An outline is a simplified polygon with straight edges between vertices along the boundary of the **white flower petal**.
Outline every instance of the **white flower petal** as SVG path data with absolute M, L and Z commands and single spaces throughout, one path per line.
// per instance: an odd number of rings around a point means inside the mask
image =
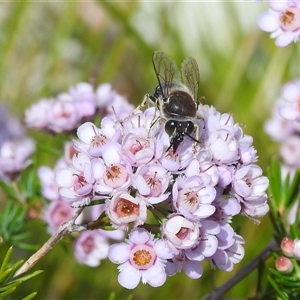
M 124 287 L 128 289 L 133 289 L 139 284 L 140 278 L 140 271 L 134 268 L 133 266 L 129 265 L 125 267 L 120 271 L 118 278 L 119 283 Z
M 142 282 L 144 283 L 148 283 L 152 286 L 155 287 L 162 286 L 166 280 L 166 275 L 165 271 L 162 267 L 158 265 L 155 265 L 153 266 L 142 273 Z
M 95 137 L 96 134 L 99 130 L 94 124 L 90 122 L 87 122 L 78 127 L 77 131 L 77 135 L 79 139 L 83 142 L 87 144 L 90 144 L 91 140 Z
M 197 279 L 201 277 L 203 273 L 203 268 L 200 262 L 190 261 L 185 261 L 183 264 L 183 269 L 187 276 L 193 279 Z
M 108 257 L 113 263 L 117 264 L 121 264 L 128 260 L 130 255 L 130 248 L 128 244 L 122 243 L 118 243 L 120 244 L 114 244 L 110 246 L 108 253 Z
M 257 22 L 260 29 L 267 32 L 272 32 L 279 28 L 279 20 L 278 16 L 268 12 L 265 12 L 259 16 Z
M 279 47 L 285 47 L 287 46 L 294 41 L 295 37 L 295 34 L 292 32 L 284 32 L 276 38 L 275 45 Z

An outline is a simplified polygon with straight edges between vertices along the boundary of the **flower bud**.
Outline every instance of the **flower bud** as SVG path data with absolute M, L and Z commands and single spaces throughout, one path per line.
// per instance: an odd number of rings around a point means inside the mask
M 278 271 L 282 273 L 286 274 L 290 273 L 293 269 L 293 265 L 290 259 L 286 257 L 282 256 L 280 258 L 279 256 L 275 262 L 275 266 Z
M 294 241 L 291 239 L 287 237 L 284 237 L 281 242 L 281 249 L 284 255 L 289 256 L 287 257 L 292 257 L 293 255 L 294 245 Z

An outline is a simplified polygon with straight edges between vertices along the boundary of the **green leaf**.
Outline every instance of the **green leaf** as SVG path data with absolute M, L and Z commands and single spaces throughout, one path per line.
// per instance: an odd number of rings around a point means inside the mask
M 16 277 L 18 282 L 18 280 L 26 281 L 44 272 L 43 270 L 38 270 L 36 271 L 35 271 L 29 274 L 23 275 L 25 274 L 22 274 Z M 15 280 L 11 281 L 11 282 L 15 282 L 13 281 Z
M 291 183 L 289 181 L 287 184 L 287 188 L 286 193 L 287 201 L 286 206 L 287 208 L 291 208 L 295 202 L 296 201 L 299 199 L 299 191 L 300 175 L 300 171 L 298 168 L 293 177 L 293 179 Z M 288 180 L 289 179 L 288 177 L 290 176 L 287 176 Z
M 37 293 L 38 292 L 34 292 L 32 293 L 27 296 L 22 299 L 24 300 L 29 300 L 35 297 Z
M 279 206 L 281 199 L 281 187 L 282 183 L 281 174 L 281 170 L 280 165 L 277 159 L 272 159 L 269 167 L 267 172 L 267 176 L 269 179 L 269 192 L 272 196 L 272 198 L 270 202 L 271 207 L 274 211 Z
M 0 293 L 0 299 L 1 299 L 6 296 L 14 292 L 16 288 L 17 287 L 14 287 L 12 288 Z
M 274 280 L 269 276 L 268 275 L 268 280 L 273 287 L 281 298 L 283 300 L 289 300 L 289 298 L 285 295 L 277 284 L 275 280 Z
M 13 277 L 14 274 L 20 267 L 24 262 L 24 260 L 19 260 L 21 261 L 18 261 L 15 263 L 14 264 L 11 268 L 11 272 L 8 278 L 9 280 L 12 276 Z
M 0 272 L 0 274 L 6 269 L 7 265 L 12 253 L 13 247 L 12 245 L 8 250 L 1 265 Z
M 22 204 L 18 203 L 14 204 L 10 201 L 7 201 L 3 210 L 0 214 L 0 235 L 6 243 L 8 243 L 23 249 L 33 249 L 36 247 L 23 241 L 32 235 L 30 232 L 25 232 L 25 228 L 26 222 L 25 220 L 26 216 L 26 210 Z
M 2 287 L 0 287 L 0 292 L 6 291 L 8 289 L 15 288 L 23 282 L 22 280 L 15 280 L 17 281 L 10 282 L 6 284 Z
M 16 192 L 12 187 L 11 184 L 9 184 L 5 182 L 0 180 L 0 186 L 8 196 L 10 198 L 17 201 L 20 201 L 19 196 Z
M 0 278 L 0 284 L 1 284 L 6 281 L 9 277 L 12 271 L 12 268 L 10 268 L 6 270 L 2 272 L 1 271 Z

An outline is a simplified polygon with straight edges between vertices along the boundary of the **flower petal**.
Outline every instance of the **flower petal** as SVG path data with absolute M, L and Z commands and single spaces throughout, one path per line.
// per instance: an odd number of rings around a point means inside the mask
M 118 278 L 119 283 L 124 287 L 128 289 L 133 289 L 139 284 L 140 278 L 140 271 L 136 269 L 132 266 L 130 265 L 126 265 L 126 267 L 124 266 L 120 272 Z

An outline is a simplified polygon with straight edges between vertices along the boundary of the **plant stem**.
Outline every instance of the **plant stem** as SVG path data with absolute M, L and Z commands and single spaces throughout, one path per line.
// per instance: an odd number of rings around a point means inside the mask
M 209 295 L 205 296 L 202 300 L 217 300 L 222 299 L 223 295 L 235 285 L 250 273 L 256 268 L 258 267 L 261 262 L 267 260 L 271 255 L 272 251 L 277 250 L 279 247 L 276 241 L 272 240 L 260 254 L 259 254 L 249 263 L 230 279 L 222 285 L 219 287 L 213 290 Z
M 85 208 L 79 208 L 75 213 L 73 217 L 67 222 L 61 225 L 55 234 L 53 234 L 45 244 L 34 254 L 17 270 L 13 278 L 15 278 L 31 269 L 42 257 L 52 249 L 52 247 L 56 245 L 64 236 L 73 232 L 79 232 L 87 229 L 85 224 L 81 224 L 83 225 L 75 224 L 75 220 L 76 220 L 83 210 Z

